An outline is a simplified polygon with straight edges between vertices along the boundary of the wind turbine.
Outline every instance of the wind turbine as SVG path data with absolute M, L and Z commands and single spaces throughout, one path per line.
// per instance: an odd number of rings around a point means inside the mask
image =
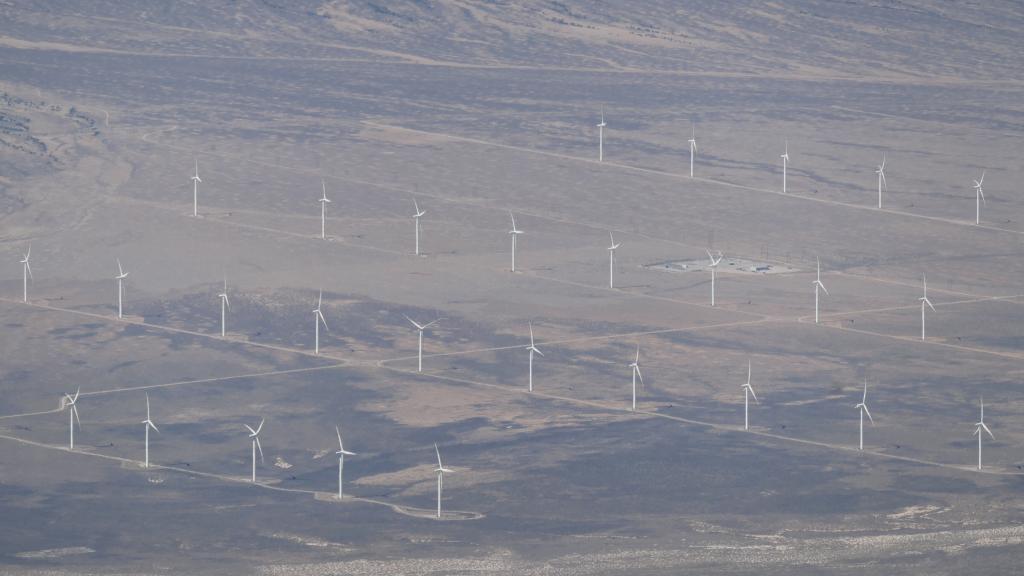
M 226 334 L 226 312 L 229 307 L 229 300 L 227 292 L 228 291 L 226 278 L 225 274 L 224 281 L 224 287 L 223 292 L 218 295 L 221 300 L 221 337 L 224 338 Z
M 690 147 L 690 178 L 693 178 L 694 174 L 694 165 L 695 155 L 697 148 L 695 137 L 695 128 L 691 121 L 691 126 L 692 130 L 691 139 L 688 140 Z
M 715 307 L 715 290 L 716 270 L 722 259 L 723 255 L 719 252 L 717 259 L 712 255 L 711 251 L 706 249 L 707 254 L 709 258 L 712 277 L 711 280 L 711 306 Z
M 785 145 L 785 152 L 780 156 L 783 161 L 783 191 L 784 195 L 787 192 L 786 183 L 787 168 L 789 160 L 788 149 L 788 140 L 786 140 Z
M 638 343 L 634 362 L 629 365 L 632 370 L 632 411 L 636 411 L 636 391 L 637 379 L 639 378 L 641 385 L 643 385 L 643 381 L 639 366 L 639 353 L 640 349 Z
M 325 182 L 322 178 L 322 183 L 323 193 L 322 197 L 319 201 L 321 204 L 321 239 L 326 239 L 325 230 L 325 216 L 326 204 L 332 202 L 326 196 L 326 187 Z
M 753 389 L 751 383 L 751 364 L 748 359 L 748 378 L 746 383 L 741 386 L 744 391 L 745 396 L 744 413 L 745 420 L 744 423 L 744 430 L 749 430 L 749 400 L 751 396 L 754 398 L 755 402 L 759 404 L 759 402 Z
M 442 498 L 443 476 L 446 473 L 453 473 L 453 470 L 443 467 L 438 447 L 435 441 L 435 450 L 438 461 L 438 467 L 434 470 L 437 474 L 437 518 L 440 519 L 441 515 L 441 502 Z
M 115 278 L 118 284 L 118 318 L 122 318 L 122 303 L 124 291 L 123 282 L 128 275 L 128 273 L 124 271 L 118 258 L 117 261 L 119 273 Z
M 532 325 L 532 321 L 529 325 L 530 331 L 530 345 L 527 349 L 529 353 L 529 391 L 533 392 L 533 361 L 535 353 L 543 357 L 545 355 L 535 346 Z
M 266 419 L 262 419 L 259 425 L 255 430 L 247 424 L 244 425 L 249 432 L 249 436 L 252 440 L 252 471 L 251 482 L 256 483 L 256 453 L 259 449 L 260 459 L 261 463 L 264 462 L 264 457 L 258 436 Z
M 925 340 L 925 307 L 928 307 L 935 311 L 934 307 L 927 296 L 927 287 L 925 274 L 922 276 L 923 282 L 923 296 L 919 299 L 921 302 L 921 336 L 922 340 Z
M 829 293 L 821 281 L 820 272 L 820 258 L 817 258 L 817 275 L 816 279 L 813 283 L 815 294 L 815 323 L 819 323 L 819 290 L 824 291 L 827 296 Z
M 885 155 L 883 154 L 882 162 L 875 171 L 878 176 L 878 208 L 882 209 L 882 197 L 883 189 L 887 190 L 887 185 L 884 172 L 885 162 Z
M 76 404 L 78 398 L 80 393 L 80 388 L 78 388 L 73 396 L 67 393 L 65 395 L 64 404 L 64 408 L 68 409 L 69 413 L 69 450 L 74 450 L 74 425 L 75 421 L 78 421 L 79 429 L 81 425 Z
M 322 299 L 322 290 L 319 291 L 317 307 L 313 310 L 315 326 L 315 354 L 319 355 L 319 342 L 320 324 L 322 323 L 326 331 L 328 329 L 327 324 L 321 311 Z
M 600 123 L 596 125 L 599 129 L 599 162 L 603 162 L 603 129 L 606 125 L 603 113 L 603 106 L 601 112 L 601 119 Z
M 418 331 L 418 371 L 422 373 L 422 362 L 423 340 L 423 336 L 425 329 L 439 321 L 440 321 L 440 318 L 434 320 L 426 324 L 422 325 L 413 320 L 406 315 L 405 317 L 409 322 L 413 324 Z
M 510 215 L 512 223 L 512 229 L 508 232 L 512 238 L 512 272 L 516 272 L 516 254 L 517 236 L 525 233 L 524 231 L 518 230 L 515 221 L 514 216 L 510 211 Z
M 31 250 L 31 244 L 30 244 L 27 251 L 24 256 L 24 258 L 20 261 L 23 265 L 23 301 L 27 303 L 27 288 L 29 279 L 32 277 L 32 274 L 29 262 Z
M 336 430 L 339 443 L 339 450 L 335 452 L 339 456 L 338 471 L 338 498 L 340 501 L 343 497 L 343 477 L 344 459 L 345 455 L 349 455 L 353 456 L 357 454 L 355 453 L 344 449 L 342 438 L 340 433 L 340 429 L 336 425 Z
M 615 243 L 612 233 L 609 232 L 611 244 L 608 248 L 610 260 L 609 261 L 609 287 L 614 290 L 614 268 L 615 250 L 621 246 L 621 243 Z
M 866 405 L 867 381 L 865 377 L 864 384 L 864 388 L 861 403 L 856 404 L 855 406 L 859 411 L 860 415 L 859 436 L 859 449 L 863 451 L 864 439 L 864 418 L 865 413 L 873 426 L 873 419 Z
M 985 174 L 984 170 L 980 179 L 981 180 L 974 180 L 974 184 L 973 186 L 976 192 L 976 224 L 980 224 L 980 207 L 982 203 L 985 203 L 985 198 L 983 192 L 982 185 Z
M 197 215 L 198 184 L 202 182 L 198 174 L 198 161 L 196 158 L 195 163 L 195 174 L 191 179 L 194 185 L 194 205 L 193 216 L 196 217 Z
M 159 433 L 158 429 L 152 421 L 150 415 L 150 405 L 148 393 L 146 395 L 146 419 L 142 422 L 145 427 L 145 457 L 144 466 L 149 469 L 149 432 L 150 428 Z
M 985 431 L 994 441 L 994 437 L 992 433 L 984 422 L 984 407 L 983 398 L 981 398 L 980 409 L 980 417 L 979 422 L 976 423 L 976 428 L 974 434 L 978 436 L 978 470 L 982 470 L 981 450 L 982 452 L 982 436 L 981 432 Z
M 413 217 L 415 225 L 415 255 L 420 256 L 420 218 L 425 215 L 425 211 L 420 209 L 415 198 L 413 198 L 415 211 Z

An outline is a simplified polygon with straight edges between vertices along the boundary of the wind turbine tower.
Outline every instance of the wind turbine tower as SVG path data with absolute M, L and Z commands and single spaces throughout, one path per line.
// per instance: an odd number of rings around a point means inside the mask
M 984 170 L 979 181 L 975 180 L 973 186 L 976 192 L 976 225 L 980 223 L 980 208 L 982 203 L 985 203 L 985 198 L 983 192 L 982 186 L 985 174 Z
M 923 342 L 925 339 L 925 309 L 927 305 L 934 313 L 935 309 L 927 296 L 927 289 L 926 276 L 923 275 L 923 296 L 919 299 L 921 302 L 921 338 Z
M 78 388 L 73 396 L 67 393 L 66 393 L 64 398 L 63 407 L 69 411 L 69 450 L 74 450 L 74 425 L 77 420 L 80 429 L 81 425 L 76 404 L 80 393 L 80 388 Z
M 261 419 L 259 426 L 255 430 L 245 423 L 245 427 L 249 432 L 249 436 L 252 440 L 252 469 L 251 482 L 256 483 L 256 454 L 258 449 L 261 463 L 264 462 L 264 457 L 259 439 L 259 435 L 265 420 Z
M 423 339 L 424 331 L 430 326 L 440 321 L 440 318 L 434 320 L 426 324 L 421 325 L 407 316 L 404 317 L 418 330 L 418 372 L 422 372 L 422 365 Z
M 325 319 L 321 311 L 322 301 L 322 290 L 319 291 L 317 307 L 313 310 L 315 326 L 315 355 L 319 355 L 319 342 L 320 326 L 322 322 L 325 331 L 328 329 Z
M 29 262 L 31 250 L 31 245 L 29 245 L 28 249 L 23 258 L 20 262 L 23 264 L 23 302 L 27 303 L 27 288 L 29 279 L 32 278 L 32 274 Z
M 150 414 L 150 405 L 148 393 L 146 395 L 146 418 L 143 422 L 145 429 L 145 438 L 144 442 L 145 450 L 144 468 L 149 468 L 149 431 L 151 427 L 155 432 L 159 433 L 158 429 L 152 421 Z
M 636 350 L 635 360 L 629 365 L 632 370 L 632 411 L 636 412 L 637 380 L 639 380 L 642 386 L 643 381 L 639 366 L 639 354 L 640 348 L 638 343 Z
M 529 370 L 528 389 L 531 393 L 533 390 L 533 362 L 535 353 L 543 357 L 545 355 L 535 346 L 534 335 L 531 322 L 529 325 L 530 333 L 530 346 L 527 348 L 529 353 Z
M 982 470 L 982 431 L 988 434 L 993 441 L 994 439 L 993 434 L 984 422 L 984 408 L 983 397 L 980 403 L 980 417 L 979 422 L 976 423 L 976 427 L 974 435 L 978 436 L 978 470 Z
M 817 260 L 817 274 L 816 279 L 813 283 L 815 294 L 815 324 L 819 323 L 819 290 L 824 291 L 827 296 L 829 293 L 821 281 L 820 270 L 820 257 Z
M 425 211 L 420 209 L 415 198 L 414 199 L 414 204 L 415 212 L 413 216 L 415 227 L 415 255 L 420 256 L 420 218 L 425 215 Z
M 603 162 L 603 130 L 606 125 L 603 112 L 603 106 L 601 112 L 601 118 L 600 123 L 596 125 L 599 129 L 599 162 Z
M 224 338 L 226 334 L 226 312 L 229 307 L 229 303 L 227 283 L 225 274 L 224 281 L 224 289 L 218 296 L 221 301 L 221 337 Z
M 780 156 L 783 162 L 783 185 L 782 190 L 784 194 L 787 193 L 786 180 L 787 182 L 787 169 L 789 160 L 788 149 L 788 140 L 786 140 L 785 145 L 785 149 L 784 153 Z
M 347 455 L 353 456 L 357 454 L 355 453 L 344 449 L 342 438 L 340 432 L 340 428 L 336 426 L 337 437 L 339 442 L 339 450 L 335 452 L 339 456 L 338 469 L 338 498 L 340 501 L 343 497 L 343 479 L 344 457 Z
M 609 285 L 610 289 L 614 289 L 614 268 L 615 252 L 621 245 L 621 243 L 615 243 L 614 238 L 611 232 L 609 232 L 610 238 L 610 246 L 608 247 L 609 255 Z
M 326 187 L 325 182 L 322 178 L 322 186 L 323 192 L 322 197 L 319 201 L 321 204 L 321 239 L 326 239 L 325 230 L 325 223 L 326 215 L 325 217 L 326 204 L 332 202 L 326 196 Z
M 453 473 L 452 469 L 445 468 L 442 463 L 437 445 L 435 442 L 435 451 L 437 456 L 438 466 L 435 470 L 437 474 L 437 518 L 440 519 L 441 515 L 442 490 L 443 486 L 443 475 L 446 473 Z
M 859 449 L 863 451 L 864 439 L 864 416 L 866 415 L 873 426 L 873 419 L 866 405 L 867 381 L 865 377 L 862 401 L 855 406 L 859 411 L 860 416 L 859 429 Z
M 194 185 L 194 195 L 193 216 L 197 218 L 198 210 L 197 212 L 198 192 L 198 183 L 202 182 L 199 176 L 198 171 L 198 162 L 196 158 L 195 163 L 195 171 L 194 175 L 191 179 Z
M 124 280 L 128 275 L 128 273 L 124 271 L 118 258 L 117 261 L 119 272 L 115 279 L 117 280 L 118 300 L 118 317 L 119 319 L 123 317 L 122 313 L 123 311 L 122 305 L 123 305 L 124 286 L 123 284 Z
M 512 240 L 512 266 L 511 271 L 516 273 L 516 256 L 517 238 L 519 235 L 524 234 L 524 231 L 518 229 L 513 215 L 510 211 L 510 215 L 512 223 L 512 229 L 508 232 L 511 236 Z
M 885 155 L 883 154 L 882 162 L 875 171 L 878 176 L 878 208 L 882 209 L 882 201 L 883 189 L 887 190 L 887 185 L 884 172 L 885 164 Z
M 748 378 L 746 383 L 740 387 L 743 388 L 745 396 L 744 411 L 744 430 L 749 430 L 749 400 L 752 396 L 756 403 L 759 403 L 751 383 L 751 365 L 748 359 Z
M 711 306 L 715 307 L 715 286 L 717 271 L 717 269 L 723 257 L 719 251 L 717 258 L 713 255 L 710 250 L 706 250 L 710 262 L 709 266 L 711 270 Z
M 694 178 L 694 166 L 695 156 L 697 148 L 695 137 L 695 128 L 691 121 L 691 127 L 692 131 L 691 135 L 691 139 L 688 140 L 690 149 L 690 178 Z

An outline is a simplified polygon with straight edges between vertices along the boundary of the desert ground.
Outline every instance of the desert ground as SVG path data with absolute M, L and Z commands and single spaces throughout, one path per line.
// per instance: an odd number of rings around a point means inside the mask
M 129 3 L 0 3 L 0 350 L 0 572 L 20 575 L 129 574 L 887 574 L 1013 573 L 1024 550 L 1024 336 L 1024 197 L 1022 60 L 1024 12 L 1017 3 L 718 3 L 462 2 Z M 344 498 L 337 499 L 337 425 L 345 442 Z M 435 442 L 445 462 L 442 514 L 438 519 Z M 151 404 L 150 468 L 142 467 L 146 397 Z M 871 416 L 858 447 L 859 409 L 865 383 Z M 65 395 L 79 391 L 73 451 Z M 254 482 L 249 431 L 263 420 Z M 755 392 L 744 431 L 744 389 L 749 365 Z M 982 397 L 985 403 L 982 470 L 975 431 Z M 708 252 L 722 255 L 712 304 Z M 632 410 L 632 367 L 638 353 L 643 378 Z M 974 182 L 984 173 L 985 198 L 977 224 Z M 418 370 L 417 331 L 408 319 L 425 324 L 422 371 Z M 535 334 L 534 391 L 528 391 L 530 328 Z M 886 190 L 879 210 L 876 169 L 885 156 Z M 420 255 L 414 255 L 414 202 L 420 209 Z M 118 318 L 118 261 L 124 268 L 123 317 Z M 221 338 L 221 298 L 226 280 L 230 304 Z M 317 302 L 322 290 L 319 354 L 314 352 Z M 520 231 L 512 273 L 511 213 Z M 930 304 L 921 340 L 923 276 Z M 609 287 L 609 232 L 618 244 Z M 815 323 L 817 262 L 824 286 Z M 603 159 L 598 159 L 598 124 L 604 115 Z M 26 284 L 22 260 L 29 251 L 32 276 Z M 789 153 L 784 193 L 780 154 Z M 698 142 L 690 178 L 690 135 Z

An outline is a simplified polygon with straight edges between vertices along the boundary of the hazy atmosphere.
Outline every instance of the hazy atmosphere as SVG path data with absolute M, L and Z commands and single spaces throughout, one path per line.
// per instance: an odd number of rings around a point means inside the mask
M 765 575 L 1013 574 L 1024 556 L 1024 353 L 1024 155 L 1024 7 L 1018 2 L 782 2 L 365 0 L 0 2 L 0 565 L 2 574 L 529 575 L 539 576 L 720 574 Z

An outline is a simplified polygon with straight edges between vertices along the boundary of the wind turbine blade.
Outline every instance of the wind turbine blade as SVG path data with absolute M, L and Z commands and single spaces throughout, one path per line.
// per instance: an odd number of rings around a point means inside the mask
M 124 276 L 124 274 L 122 266 L 119 260 L 119 258 L 117 258 L 117 263 L 119 271 L 119 274 L 120 276 Z
M 985 423 L 981 422 L 981 426 L 988 435 L 994 440 L 994 436 Z
M 249 431 L 251 435 L 255 435 L 258 433 L 253 428 L 246 424 L 243 424 L 245 428 Z
M 417 216 L 421 214 L 421 212 L 418 206 L 418 204 L 415 198 L 413 198 L 414 204 L 415 212 L 417 215 Z
M 148 393 L 146 395 L 146 406 L 147 420 L 151 419 L 150 418 L 150 403 Z
M 864 386 L 862 398 L 862 404 L 866 403 L 867 386 L 867 382 L 865 378 L 864 385 Z
M 644 381 L 640 370 L 638 365 L 637 364 L 634 368 L 636 372 L 638 378 L 642 386 L 644 385 Z
M 434 444 L 437 457 L 438 461 L 438 466 L 439 470 L 444 470 L 441 460 L 438 447 L 436 441 Z
M 510 211 L 510 216 L 512 223 L 512 230 L 514 231 L 518 230 L 517 229 L 515 221 L 514 216 Z
M 150 421 L 147 420 L 147 422 L 148 426 L 152 427 L 155 432 L 159 433 L 159 431 L 155 424 Z
M 932 311 L 935 311 L 935 308 L 930 301 L 926 299 L 924 300 Z
M 543 357 L 544 355 L 540 350 L 534 347 L 531 347 L 532 350 L 537 354 Z
M 261 419 L 261 421 L 258 427 L 257 428 L 255 433 L 258 435 L 264 425 L 265 419 Z
M 26 259 L 25 263 L 25 267 L 29 278 L 33 280 L 34 280 L 34 277 L 32 273 L 30 265 Z
M 340 432 L 340 427 L 336 426 L 337 437 L 339 442 L 339 449 L 343 451 L 344 451 L 343 444 Z
M 76 390 L 76 392 L 72 400 L 72 403 L 76 402 L 79 396 L 80 392 L 80 388 L 79 386 Z
M 315 312 L 317 312 L 317 316 L 319 320 L 323 325 L 325 330 L 329 330 L 328 326 L 322 313 L 319 309 Z
M 260 459 L 261 463 L 265 463 L 264 455 L 262 451 L 261 444 L 257 435 L 254 439 L 255 443 L 260 455 Z
M 759 401 L 754 390 L 751 385 L 747 387 L 750 391 L 751 395 L 755 401 L 755 403 L 759 404 Z
M 830 295 L 826 287 L 819 281 L 818 284 L 821 288 L 826 294 L 826 295 Z
M 870 412 L 867 407 L 866 404 L 862 404 L 862 407 L 865 413 L 868 417 L 870 422 L 873 424 L 873 419 Z

